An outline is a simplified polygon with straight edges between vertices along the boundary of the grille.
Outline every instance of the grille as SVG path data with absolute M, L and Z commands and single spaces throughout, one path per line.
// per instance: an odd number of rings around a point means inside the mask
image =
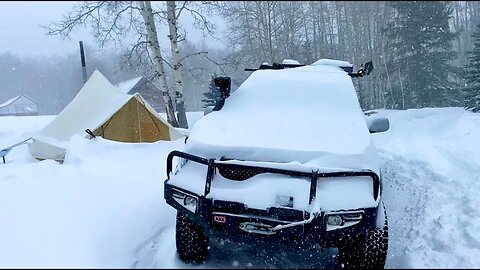
M 243 168 L 239 166 L 235 166 L 223 165 L 218 167 L 219 173 L 224 177 L 231 180 L 242 181 L 243 181 L 252 177 L 259 174 L 263 173 L 265 171 L 261 168 Z

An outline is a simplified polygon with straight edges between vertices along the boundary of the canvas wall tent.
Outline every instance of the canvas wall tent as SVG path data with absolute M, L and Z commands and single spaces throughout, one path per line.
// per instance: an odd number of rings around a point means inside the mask
M 140 94 L 129 95 L 117 90 L 99 71 L 95 71 L 72 101 L 64 108 L 60 114 L 34 136 L 32 136 L 32 142 L 28 144 L 30 153 L 37 159 L 52 159 L 60 161 L 64 159 L 68 142 L 73 135 L 79 135 L 90 139 L 90 136 L 84 131 L 89 128 L 95 135 L 108 139 L 123 142 L 154 142 L 160 140 L 174 140 L 183 138 L 183 135 L 161 117 L 143 98 Z

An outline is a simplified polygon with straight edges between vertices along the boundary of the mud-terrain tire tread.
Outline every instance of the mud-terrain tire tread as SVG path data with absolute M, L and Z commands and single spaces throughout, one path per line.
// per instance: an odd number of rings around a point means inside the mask
M 184 214 L 177 212 L 176 225 L 176 248 L 178 253 L 181 260 L 186 262 L 199 263 L 203 262 L 207 259 L 208 255 L 209 238 L 205 234 L 202 227 L 194 222 Z
M 352 236 L 347 236 L 340 240 L 338 247 L 338 258 L 340 267 L 350 269 L 384 269 L 386 261 L 388 248 L 388 223 L 385 211 L 385 222 L 383 228 L 375 228 L 370 230 L 365 233 Z

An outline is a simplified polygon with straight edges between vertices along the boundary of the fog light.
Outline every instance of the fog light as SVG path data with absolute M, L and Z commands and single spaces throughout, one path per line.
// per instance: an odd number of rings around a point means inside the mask
M 196 206 L 197 202 L 196 198 L 192 197 L 187 195 L 184 199 L 184 205 L 189 206 L 187 205 Z
M 343 225 L 343 220 L 341 216 L 339 215 L 331 215 L 327 217 L 327 225 L 335 226 L 339 226 Z

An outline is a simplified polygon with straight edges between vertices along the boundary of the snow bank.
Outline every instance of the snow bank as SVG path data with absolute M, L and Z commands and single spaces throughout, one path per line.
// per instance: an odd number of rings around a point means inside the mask
M 466 111 L 462 108 L 426 108 L 402 111 L 386 110 L 379 110 L 377 115 L 389 117 L 391 124 L 390 130 L 386 133 L 373 134 L 374 140 L 379 149 L 384 165 L 382 169 L 385 181 L 384 194 L 386 208 L 389 214 L 390 236 L 388 268 L 478 268 L 480 264 L 478 253 L 480 249 L 480 217 L 477 213 L 480 208 L 480 200 L 478 196 L 480 172 L 480 115 Z
M 7 164 L 0 164 L 0 237 L 0 267 L 9 268 L 58 268 L 130 268 L 137 264 L 139 248 L 149 244 L 149 240 L 161 234 L 162 230 L 175 225 L 175 211 L 165 204 L 163 197 L 163 182 L 166 178 L 165 174 L 166 154 L 173 150 L 183 150 L 183 140 L 169 142 L 141 143 L 132 144 L 115 142 L 99 138 L 88 140 L 80 136 L 74 136 L 68 142 L 64 164 L 49 160 L 39 162 L 29 155 L 26 145 L 14 148 L 7 157 Z M 15 143 L 35 133 L 56 116 L 17 117 L 0 117 L 0 148 Z
M 174 210 L 163 203 L 163 182 L 165 178 L 165 153 L 175 149 L 182 149 L 184 141 L 128 144 L 110 141 L 98 138 L 91 141 L 75 135 L 70 141 L 63 166 L 54 161 L 45 161 L 32 164 L 28 170 L 23 170 L 24 164 L 8 163 L 2 169 L 0 196 L 0 266 L 5 267 L 79 267 L 121 268 L 131 267 L 135 260 L 137 248 L 147 239 L 154 236 L 163 226 L 174 226 Z
M 165 177 L 165 153 L 183 148 L 183 140 L 167 143 L 163 142 L 130 144 L 114 142 L 98 138 L 91 141 L 75 135 L 69 142 L 63 166 L 54 161 L 37 162 L 30 165 L 28 170 L 23 170 L 25 164 L 11 162 L 2 168 L 0 196 L 0 240 L 0 266 L 5 267 L 118 267 L 122 268 L 130 267 L 135 260 L 135 251 L 142 242 L 155 234 L 163 226 L 173 226 L 174 222 L 172 216 L 174 211 L 163 203 L 163 181 Z

